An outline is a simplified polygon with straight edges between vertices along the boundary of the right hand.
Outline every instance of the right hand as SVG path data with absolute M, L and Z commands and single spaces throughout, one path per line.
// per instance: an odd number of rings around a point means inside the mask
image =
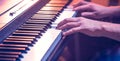
M 102 32 L 102 24 L 104 24 L 104 22 L 102 22 L 95 20 L 89 19 L 82 17 L 79 17 L 75 18 L 69 18 L 65 19 L 58 24 L 57 29 L 62 30 L 68 29 L 68 30 L 63 32 L 63 36 L 66 37 L 68 35 L 78 32 L 91 36 L 99 37 L 103 35 L 100 34 L 104 34 Z

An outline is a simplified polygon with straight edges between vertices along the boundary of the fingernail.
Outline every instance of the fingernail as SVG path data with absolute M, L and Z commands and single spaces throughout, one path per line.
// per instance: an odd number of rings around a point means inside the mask
M 57 26 L 56 29 L 59 29 Z
M 61 30 L 59 27 L 56 27 L 56 29 Z

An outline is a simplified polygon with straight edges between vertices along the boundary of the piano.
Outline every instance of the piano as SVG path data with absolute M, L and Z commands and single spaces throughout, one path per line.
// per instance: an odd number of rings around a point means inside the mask
M 55 28 L 60 21 L 66 18 L 72 17 L 76 15 L 76 12 L 71 10 L 72 9 L 66 7 L 75 1 L 69 0 L 8 0 L 0 0 L 0 37 L 0 61 L 53 61 L 57 60 L 57 58 L 64 45 L 62 38 L 62 34 L 61 30 L 58 30 Z

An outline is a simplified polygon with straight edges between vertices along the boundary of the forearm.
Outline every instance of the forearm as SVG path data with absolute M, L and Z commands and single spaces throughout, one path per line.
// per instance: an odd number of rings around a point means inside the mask
M 113 16 L 115 17 L 118 16 L 116 17 L 120 16 L 120 6 L 110 6 L 112 7 L 108 7 L 108 11 L 110 16 Z
M 110 38 L 116 40 L 120 41 L 120 24 L 107 23 L 103 25 L 102 24 L 103 29 L 102 32 L 103 32 L 102 36 Z

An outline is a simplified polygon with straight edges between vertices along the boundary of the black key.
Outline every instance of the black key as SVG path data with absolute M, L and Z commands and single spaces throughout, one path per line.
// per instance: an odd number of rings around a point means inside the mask
M 29 30 L 38 31 L 45 32 L 46 30 L 46 28 L 45 27 L 41 28 L 33 28 L 21 27 L 23 28 L 19 28 L 19 30 Z M 37 34 L 31 33 L 32 34 L 27 33 L 29 34 L 26 33 L 26 35 L 33 36 L 37 36 Z M 25 34 L 24 32 L 23 36 Z M 13 33 L 16 34 L 18 33 Z M 22 34 L 21 33 L 21 35 L 22 35 Z
M 28 45 L 24 45 L 14 44 L 0 44 L 0 47 L 11 47 L 9 48 L 13 47 L 20 48 L 26 48 L 24 49 L 29 50 Z
M 32 41 L 30 42 L 34 43 L 38 40 L 32 39 L 27 39 L 15 38 L 8 38 L 5 40 L 12 41 L 27 41 L 25 42 Z
M 28 45 L 23 45 L 11 44 L 0 44 L 0 46 L 1 46 L 5 47 L 3 46 L 8 47 L 17 47 L 28 48 Z
M 20 30 L 22 28 L 30 28 L 37 29 L 35 28 L 40 29 L 45 29 L 45 27 L 41 26 L 22 26 L 21 28 L 20 26 Z M 30 32 L 29 31 L 29 33 L 30 33 Z
M 31 36 L 18 36 L 10 35 L 9 38 L 18 38 L 29 39 L 30 38 L 35 39 L 37 37 Z
M 48 25 L 46 24 L 36 24 L 32 23 L 34 24 L 29 23 L 28 24 L 24 24 L 21 26 L 37 26 Z
M 37 20 L 33 19 L 35 20 L 31 19 L 27 21 L 26 22 L 26 23 L 39 25 L 40 27 L 40 23 L 42 25 L 48 25 L 52 24 L 53 21 L 51 20 Z
M 3 43 L 4 44 L 13 44 L 26 45 L 30 45 L 31 46 L 32 45 L 32 41 L 17 41 L 13 40 L 15 41 L 8 40 L 4 40 Z
M 28 22 L 26 23 L 27 24 L 20 27 L 20 30 L 21 28 L 38 28 L 40 29 L 43 28 L 45 31 L 46 29 L 50 28 L 51 24 L 47 24 L 47 23 L 41 24 L 41 25 L 36 25 L 39 24 L 37 22 Z M 32 25 L 32 26 L 30 25 L 29 24 L 35 24 L 35 25 Z M 27 25 L 28 24 L 28 25 Z
M 41 10 L 37 12 L 37 14 L 48 15 L 54 15 L 58 16 L 59 14 L 59 12 L 57 11 L 41 11 Z
M 44 31 L 46 29 L 45 26 L 40 26 L 42 25 L 38 26 L 37 24 L 32 24 L 34 26 L 31 26 L 31 24 L 25 24 L 23 26 L 19 27 L 18 31 L 19 30 L 33 30 L 40 31 Z
M 0 54 L 5 55 L 18 55 L 20 57 L 24 57 L 20 54 L 22 54 L 22 52 L 16 51 L 0 51 Z
M 40 22 L 51 22 L 51 20 L 48 19 L 48 20 L 43 20 L 41 19 L 39 20 L 39 19 L 29 19 L 28 21 L 38 21 L 38 22 L 40 21 Z M 27 21 L 26 22 L 27 22 Z
M 40 35 L 42 35 L 42 32 L 39 31 L 31 31 L 29 30 L 28 32 L 27 30 L 16 30 L 15 32 L 17 33 L 35 33 L 36 34 L 36 33 Z M 26 37 L 25 35 L 24 37 L 21 37 L 22 39 L 35 39 L 35 37 Z M 12 37 L 12 38 L 15 38 L 15 37 Z M 19 38 L 20 38 L 20 37 Z
M 65 4 L 57 3 L 56 4 L 52 3 L 49 3 L 44 6 L 55 7 L 65 7 Z
M 1 58 L 0 56 L 0 61 L 16 61 L 16 58 Z
M 44 10 L 51 11 L 60 11 L 64 8 L 60 7 L 44 7 L 40 10 L 46 11 Z
M 61 0 L 55 1 L 57 0 L 52 0 L 47 4 L 51 3 L 52 4 L 60 3 L 58 4 L 67 4 L 69 2 L 65 0 L 59 1 Z
M 43 28 L 47 26 L 46 24 L 42 24 L 38 26 L 37 24 L 39 24 L 36 22 L 27 22 L 25 23 L 27 24 L 20 27 L 18 28 L 26 28 L 24 27 L 31 28 Z M 31 25 L 26 25 L 28 24 L 35 24 L 37 25 L 29 26 Z
M 26 52 L 26 50 L 31 50 L 27 47 L 29 46 L 33 46 L 34 45 L 32 44 L 36 42 L 32 40 L 34 39 L 22 39 L 18 38 L 20 39 L 16 38 L 8 38 L 2 42 L 4 43 L 0 45 L 0 51 L 15 51 Z
M 10 47 L 0 46 L 0 51 L 25 51 L 26 49 L 21 47 L 17 48 L 19 47 Z
M 45 32 L 43 31 L 44 28 L 46 30 L 47 28 L 50 28 L 51 26 L 50 24 L 42 24 L 46 26 L 42 26 L 40 24 L 24 24 L 22 25 L 23 28 L 25 27 L 28 27 L 29 28 L 29 27 L 40 27 L 41 30 L 30 30 L 30 31 L 42 31 L 42 32 Z M 22 29 L 20 28 L 19 30 L 25 30 L 25 29 Z M 40 26 L 41 26 L 41 27 Z M 42 28 L 42 29 L 41 28 Z M 28 30 L 29 31 L 29 30 Z
M 48 20 L 50 21 L 44 21 L 34 20 L 30 20 L 25 22 L 28 24 L 36 24 L 47 25 L 51 25 L 52 23 L 52 21 Z
M 32 20 L 30 21 L 26 21 L 26 23 L 33 24 L 52 24 L 51 21 L 38 21 L 40 20 L 36 21 L 38 20 L 34 21 L 36 20 Z
M 19 55 L 14 55 L 4 54 L 0 54 L 0 57 L 3 58 L 19 58 Z
M 22 43 L 30 43 L 31 42 L 32 44 L 35 43 L 37 40 L 34 40 L 35 39 L 7 38 L 4 42 L 7 41 L 10 42 L 11 40 L 12 42 L 18 42 L 19 43 L 20 42 L 20 43 L 22 42 Z M 26 45 L 26 44 L 25 44 Z M 28 44 L 27 44 L 28 45 Z
M 55 20 L 56 19 L 55 15 L 45 15 L 35 14 L 30 18 L 33 19 L 38 19 L 51 20 Z
M 18 36 L 16 35 L 21 36 L 30 36 L 39 37 L 39 34 L 35 33 L 18 33 L 14 32 L 13 35 L 14 35 Z M 31 30 L 32 29 L 33 31 L 33 29 L 34 28 L 27 28 L 28 29 L 26 30 Z M 36 29 L 36 27 L 34 30 L 39 30 L 40 29 Z M 22 29 L 26 29 L 26 28 L 20 28 Z
M 21 30 L 17 30 L 14 32 L 16 32 L 20 33 L 18 32 L 23 33 L 42 33 L 39 31 L 31 31 Z M 35 37 L 31 37 L 29 38 L 33 38 Z M 11 35 L 11 37 L 12 37 L 12 36 Z
M 27 39 L 15 38 L 8 38 L 5 40 L 10 40 L 14 41 L 12 40 L 23 41 L 34 41 L 34 39 Z
M 19 55 L 23 53 L 21 52 L 19 52 L 15 51 L 17 52 L 9 51 L 0 51 L 0 54 L 8 54 L 15 55 Z

